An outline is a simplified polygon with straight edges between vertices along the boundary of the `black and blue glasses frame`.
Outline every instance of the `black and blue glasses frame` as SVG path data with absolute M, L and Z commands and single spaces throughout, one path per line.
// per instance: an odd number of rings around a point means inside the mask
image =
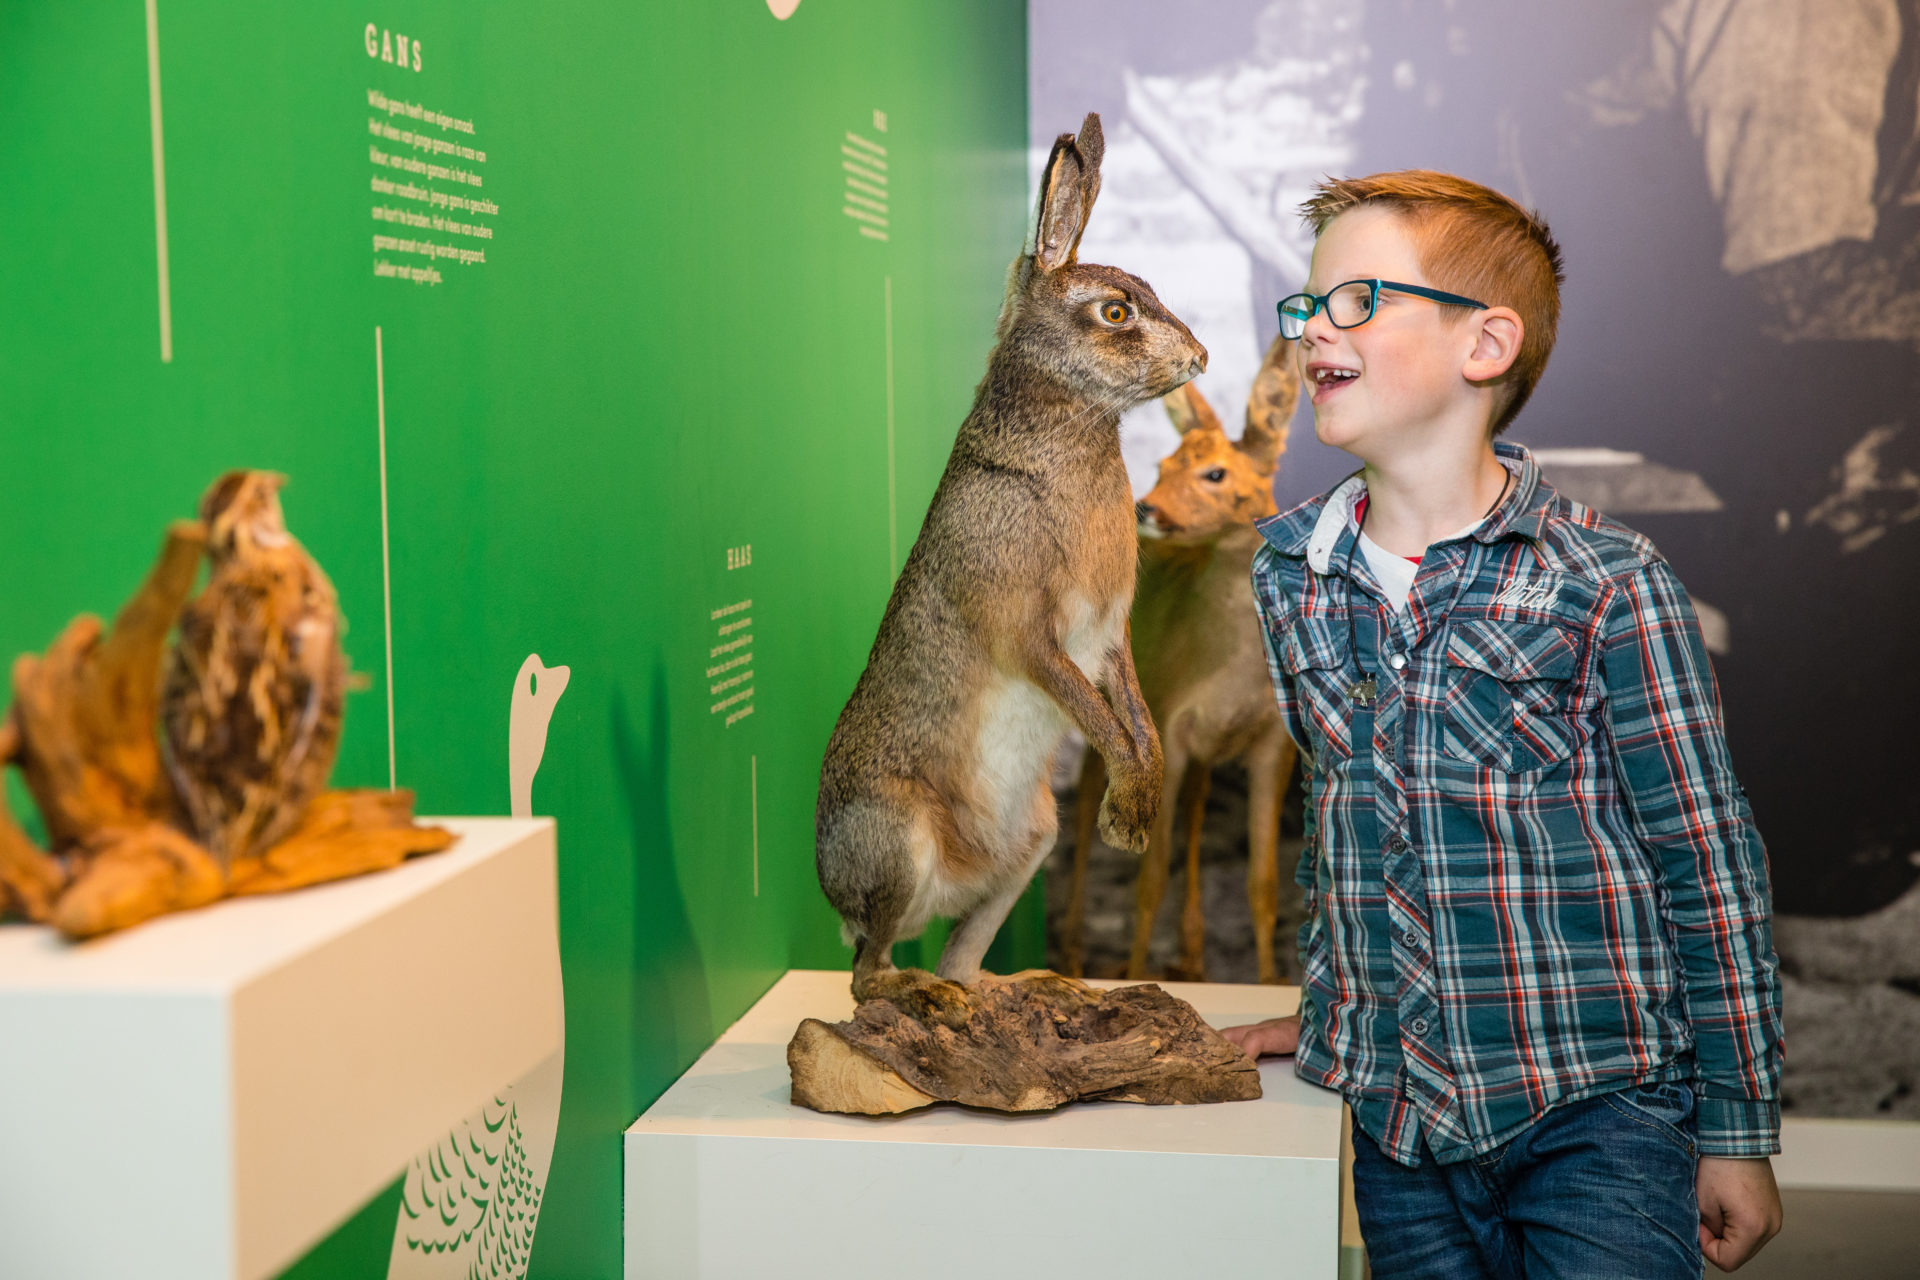
M 1329 321 L 1338 329 L 1352 329 L 1364 324 L 1376 314 L 1379 291 L 1385 289 L 1425 298 L 1443 304 L 1487 310 L 1487 304 L 1458 295 L 1421 286 L 1376 279 L 1357 279 L 1344 282 L 1321 296 L 1303 292 L 1283 298 L 1277 305 L 1281 336 L 1295 340 L 1303 334 L 1306 323 L 1327 306 L 1335 294 L 1355 284 L 1368 285 L 1366 313 L 1350 324 L 1341 324 L 1328 309 Z

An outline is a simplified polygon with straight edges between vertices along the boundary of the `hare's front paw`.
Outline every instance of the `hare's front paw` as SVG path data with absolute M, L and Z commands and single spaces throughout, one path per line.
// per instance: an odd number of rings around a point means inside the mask
M 1141 853 L 1146 851 L 1158 798 L 1157 791 L 1146 788 L 1115 785 L 1107 789 L 1099 814 L 1099 827 L 1102 838 L 1110 847 Z

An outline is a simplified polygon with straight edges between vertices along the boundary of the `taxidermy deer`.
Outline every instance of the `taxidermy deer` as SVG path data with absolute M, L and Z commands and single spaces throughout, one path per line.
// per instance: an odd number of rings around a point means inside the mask
M 1136 889 L 1136 921 L 1127 977 L 1144 978 L 1151 932 L 1168 879 L 1177 801 L 1186 816 L 1187 875 L 1178 976 L 1203 979 L 1205 920 L 1200 891 L 1200 838 L 1211 767 L 1232 760 L 1244 761 L 1249 773 L 1248 888 L 1261 982 L 1279 981 L 1273 943 L 1282 881 L 1277 861 L 1279 811 L 1298 753 L 1278 714 L 1251 588 L 1249 567 L 1260 542 L 1252 522 L 1276 512 L 1271 486 L 1300 387 L 1290 344 L 1276 338 L 1254 381 L 1241 440 L 1229 440 L 1211 408 L 1192 384 L 1177 389 L 1163 401 L 1182 438 L 1178 450 L 1161 462 L 1157 484 L 1137 505 L 1141 561 L 1131 629 L 1140 685 L 1162 738 L 1165 786 Z M 1083 762 L 1071 888 L 1063 944 L 1067 969 L 1077 977 L 1084 966 L 1083 927 L 1086 869 L 1094 829 L 1089 798 L 1104 784 L 1102 759 L 1090 751 Z
M 1134 671 L 1128 635 L 1137 556 L 1133 502 L 1117 436 L 1119 415 L 1135 404 L 1164 395 L 1205 368 L 1206 351 L 1145 282 L 1114 268 L 1077 263 L 1078 244 L 1099 189 L 1103 141 L 1098 115 L 1088 114 L 1079 134 L 1058 137 L 1043 174 L 1034 247 L 1014 261 L 987 371 L 881 621 L 871 655 L 826 748 L 816 814 L 817 872 L 854 945 L 853 990 L 857 1000 L 880 994 L 892 975 L 891 944 L 917 935 L 935 914 L 958 918 L 937 969 L 942 978 L 971 982 L 994 934 L 1052 845 L 1058 816 L 1047 778 L 1067 730 L 1076 726 L 1103 760 L 1112 780 L 1098 809 L 1098 826 L 1116 847 L 1143 850 L 1161 795 L 1161 749 Z

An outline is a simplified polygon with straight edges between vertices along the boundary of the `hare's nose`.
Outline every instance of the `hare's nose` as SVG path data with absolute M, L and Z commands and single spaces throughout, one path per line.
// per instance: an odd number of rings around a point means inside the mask
M 1208 356 L 1204 347 L 1200 347 L 1196 344 L 1198 354 L 1190 361 L 1188 371 L 1190 376 L 1196 376 L 1207 368 Z

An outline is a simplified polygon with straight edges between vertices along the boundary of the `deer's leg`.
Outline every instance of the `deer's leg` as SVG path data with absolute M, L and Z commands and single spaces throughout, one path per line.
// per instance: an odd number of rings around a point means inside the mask
M 1280 804 L 1296 752 L 1291 740 L 1282 732 L 1274 732 L 1256 746 L 1247 756 L 1249 775 L 1248 847 L 1249 855 L 1247 890 L 1256 948 L 1259 982 L 1276 983 L 1281 977 L 1275 954 L 1275 932 L 1279 917 L 1280 883 L 1277 855 Z
M 1083 765 L 1076 795 L 1075 839 L 1069 896 L 1062 931 L 1063 964 L 1068 975 L 1083 978 L 1085 962 L 1084 927 L 1087 870 L 1101 796 L 1107 783 L 1104 764 L 1097 750 L 1088 749 L 1084 752 Z
M 1153 823 L 1150 840 L 1136 880 L 1134 934 L 1126 974 L 1129 979 L 1145 979 L 1154 924 L 1167 885 L 1173 837 L 1172 828 L 1176 811 L 1176 794 L 1184 774 L 1186 755 L 1175 739 L 1170 745 L 1172 757 L 1164 774 L 1163 795 Z
M 1049 636 L 1030 642 L 1023 657 L 1027 676 L 1061 706 L 1103 759 L 1111 780 L 1099 814 L 1100 834 L 1113 847 L 1141 853 L 1147 846 L 1151 823 L 1160 801 L 1161 757 L 1159 740 L 1138 690 L 1128 643 L 1119 647 L 1109 661 L 1116 672 L 1114 687 L 1130 691 L 1116 700 L 1125 708 L 1124 715 L 1107 702 L 1091 680 Z
M 1187 815 L 1186 889 L 1181 924 L 1181 976 L 1188 981 L 1205 981 L 1205 925 L 1202 895 L 1201 842 L 1207 796 L 1210 786 L 1210 771 L 1204 761 L 1195 760 L 1187 766 L 1180 802 Z

